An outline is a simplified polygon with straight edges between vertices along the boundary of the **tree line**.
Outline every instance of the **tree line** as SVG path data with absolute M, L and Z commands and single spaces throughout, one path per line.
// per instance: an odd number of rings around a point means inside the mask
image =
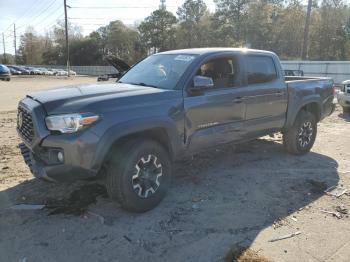
M 209 11 L 205 3 L 201 0 L 186 0 L 183 5 L 178 8 L 176 15 L 162 8 L 154 11 L 137 26 L 127 26 L 120 20 L 112 21 L 107 25 L 101 27 L 87 36 L 82 36 L 79 26 L 69 25 L 70 55 L 72 65 L 103 65 L 107 63 L 103 58 L 107 55 L 113 54 L 131 64 L 150 54 L 171 49 L 202 47 L 247 47 L 274 51 L 284 60 L 300 59 L 302 51 L 306 13 L 306 8 L 301 0 L 214 0 L 216 7 L 214 14 Z M 341 0 L 323 0 L 313 2 L 309 28 L 308 55 L 307 60 L 350 60 L 350 8 Z M 36 32 L 30 26 L 21 37 L 16 63 L 23 64 L 37 64 L 60 65 L 66 64 L 66 52 L 64 26 L 63 21 L 59 21 L 44 37 Z

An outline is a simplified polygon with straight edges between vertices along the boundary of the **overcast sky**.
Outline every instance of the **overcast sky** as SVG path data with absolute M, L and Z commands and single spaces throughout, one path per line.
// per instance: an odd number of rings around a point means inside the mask
M 74 24 L 81 26 L 85 35 L 101 26 L 108 24 L 109 21 L 118 19 L 123 21 L 126 24 L 132 25 L 139 22 L 153 11 L 158 8 L 161 0 L 100 0 L 67 0 L 67 5 L 72 6 L 68 10 L 69 21 Z M 63 0 L 0 0 L 0 8 L 1 12 L 0 21 L 0 33 L 5 33 L 5 39 L 6 53 L 10 53 L 14 54 L 13 23 L 16 23 L 17 34 L 17 47 L 19 43 L 19 37 L 25 30 L 27 26 L 32 25 L 37 32 L 42 33 L 56 23 L 57 19 L 64 19 Z M 183 4 L 186 0 L 166 0 L 167 10 L 172 12 L 176 15 L 177 8 Z M 215 6 L 213 0 L 204 0 L 211 12 L 215 11 Z M 1 37 L 0 46 L 0 54 L 4 51 Z M 91 8 L 82 8 L 84 7 L 93 7 Z

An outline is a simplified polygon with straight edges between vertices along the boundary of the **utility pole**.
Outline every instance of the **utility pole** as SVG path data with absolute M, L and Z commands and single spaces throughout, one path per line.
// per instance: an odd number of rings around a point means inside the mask
M 5 42 L 4 33 L 2 33 L 3 45 L 3 57 L 2 61 L 3 59 L 2 63 L 7 63 L 6 57 L 6 53 Z
M 66 0 L 64 0 L 64 5 L 65 21 L 65 28 L 66 44 L 66 50 L 67 54 L 66 52 L 67 62 L 67 67 L 68 77 L 70 77 L 70 62 L 69 51 L 69 47 L 68 30 L 68 26 L 67 11 L 67 7 Z
M 312 0 L 308 0 L 307 12 L 306 17 L 304 30 L 303 43 L 302 48 L 301 59 L 304 60 L 308 58 L 308 49 L 309 31 L 310 21 L 312 4 Z
M 160 0 L 160 6 L 159 6 L 161 10 L 166 10 L 166 0 Z
M 17 58 L 17 54 L 16 39 L 16 26 L 14 22 L 13 26 L 14 24 L 14 43 L 15 55 L 15 59 L 14 63 L 16 64 Z

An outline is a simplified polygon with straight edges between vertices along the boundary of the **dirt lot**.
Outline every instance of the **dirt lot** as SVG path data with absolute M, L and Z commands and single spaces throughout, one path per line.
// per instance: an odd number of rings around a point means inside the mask
M 341 219 L 319 210 L 335 211 L 337 207 L 350 208 L 350 194 L 344 194 L 338 198 L 323 193 L 324 188 L 337 185 L 340 189 L 350 189 L 350 117 L 342 115 L 339 109 L 330 117 L 320 123 L 316 143 L 311 153 L 299 157 L 286 154 L 281 143 L 281 136 L 267 137 L 237 146 L 230 145 L 214 149 L 175 166 L 172 186 L 166 198 L 155 210 L 142 214 L 133 214 L 126 212 L 107 198 L 98 197 L 97 203 L 89 206 L 90 213 L 81 216 L 67 215 L 48 215 L 48 210 L 14 210 L 9 207 L 20 203 L 43 204 L 49 200 L 66 197 L 82 184 L 64 185 L 50 184 L 34 179 L 23 162 L 17 147 L 19 141 L 15 131 L 16 103 L 29 90 L 53 87 L 59 85 L 93 82 L 95 79 L 77 78 L 73 80 L 17 79 L 9 83 L 0 82 L 1 97 L 0 106 L 0 261 L 191 261 L 223 261 L 240 247 L 247 250 L 248 257 L 258 257 L 256 261 L 350 261 L 350 215 L 338 213 Z M 302 233 L 291 238 L 269 243 L 270 239 L 298 232 Z

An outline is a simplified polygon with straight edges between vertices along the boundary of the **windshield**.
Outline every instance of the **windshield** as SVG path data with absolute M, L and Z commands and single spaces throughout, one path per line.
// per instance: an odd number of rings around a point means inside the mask
M 140 85 L 150 86 L 159 88 L 164 89 L 174 89 L 177 83 L 185 71 L 192 62 L 197 55 L 189 54 L 160 54 L 158 55 L 154 55 L 147 58 L 137 64 L 132 68 L 121 78 L 119 82 Z

